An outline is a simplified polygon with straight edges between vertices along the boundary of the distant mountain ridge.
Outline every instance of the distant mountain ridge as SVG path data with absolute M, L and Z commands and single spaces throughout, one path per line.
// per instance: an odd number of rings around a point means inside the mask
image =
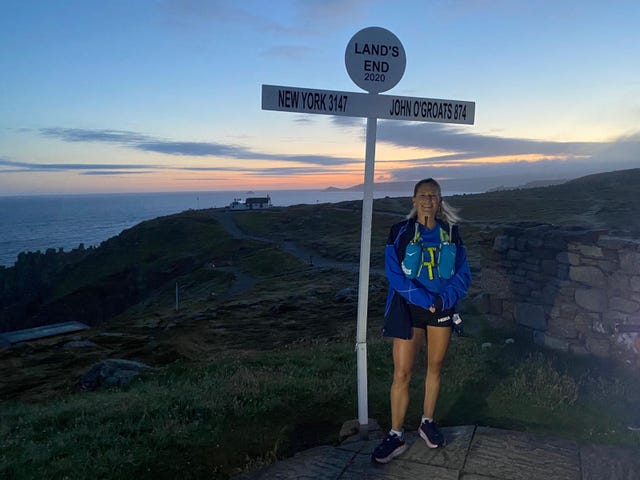
M 522 177 L 482 177 L 473 179 L 448 179 L 438 180 L 442 188 L 444 196 L 459 193 L 480 193 L 505 190 L 527 188 L 535 188 L 561 184 L 570 180 L 568 179 L 540 179 L 522 184 Z M 400 192 L 405 193 L 408 197 L 412 194 L 416 181 L 404 181 L 400 182 L 379 182 L 374 184 L 374 191 L 379 192 Z M 347 188 L 329 187 L 323 191 L 364 191 L 364 184 L 357 184 Z
M 558 179 L 554 180 L 538 180 L 529 182 L 525 184 L 513 187 L 498 187 L 488 190 L 488 192 L 494 191 L 509 190 L 517 189 L 536 188 L 558 185 L 564 184 L 569 181 L 568 179 Z

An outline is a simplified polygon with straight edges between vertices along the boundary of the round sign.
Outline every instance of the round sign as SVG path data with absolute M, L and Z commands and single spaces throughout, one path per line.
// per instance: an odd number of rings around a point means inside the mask
M 345 63 L 347 71 L 354 83 L 367 92 L 374 93 L 384 92 L 394 87 L 400 80 L 404 73 L 406 65 L 406 57 L 404 48 L 400 41 L 392 32 L 380 27 L 369 27 L 361 30 L 354 35 L 348 44 L 345 53 Z

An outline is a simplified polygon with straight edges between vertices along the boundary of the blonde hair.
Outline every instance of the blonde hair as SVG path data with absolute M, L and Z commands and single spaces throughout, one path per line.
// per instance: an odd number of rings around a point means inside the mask
M 413 198 L 417 195 L 418 190 L 420 186 L 427 184 L 434 186 L 436 188 L 439 199 L 440 199 L 438 211 L 436 213 L 436 218 L 444 221 L 445 223 L 453 225 L 462 221 L 462 218 L 458 215 L 459 209 L 448 204 L 442 197 L 440 184 L 434 178 L 428 178 L 418 181 L 414 187 Z M 417 212 L 414 206 L 406 217 L 408 219 L 417 218 Z

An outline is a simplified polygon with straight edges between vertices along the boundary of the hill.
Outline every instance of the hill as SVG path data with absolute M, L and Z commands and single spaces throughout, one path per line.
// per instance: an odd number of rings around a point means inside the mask
M 612 234 L 636 236 L 640 234 L 640 218 L 633 214 L 640 206 L 640 169 L 625 170 L 586 176 L 558 185 L 487 193 L 482 195 L 467 195 L 452 197 L 451 203 L 463 209 L 463 216 L 471 221 L 480 222 L 513 222 L 526 221 L 564 225 L 584 226 L 609 229 Z
M 190 211 L 144 222 L 103 243 L 99 248 L 59 254 L 52 250 L 42 254 L 21 255 L 14 268 L 0 269 L 0 331 L 71 320 L 97 325 L 125 312 L 134 305 L 148 304 L 160 291 L 171 297 L 176 283 L 200 271 L 198 283 L 218 295 L 225 295 L 237 274 L 265 275 L 296 270 L 309 263 L 309 256 L 325 257 L 357 265 L 359 258 L 360 201 L 335 204 L 303 205 L 254 213 L 234 213 L 240 228 L 248 234 L 246 238 L 234 239 L 223 225 L 213 219 L 215 210 Z M 587 176 L 558 185 L 447 197 L 451 204 L 460 208 L 466 224 L 466 236 L 473 238 L 473 225 L 521 222 L 532 222 L 608 229 L 614 235 L 640 236 L 640 217 L 634 213 L 640 210 L 640 168 Z M 400 220 L 412 206 L 408 197 L 375 199 L 372 233 L 372 266 L 382 268 L 381 252 L 384 247 L 387 230 L 394 217 Z M 308 249 L 307 258 L 293 258 L 278 247 L 287 242 Z M 210 265 L 235 266 L 233 271 L 223 271 Z M 255 241 L 251 236 L 271 241 Z

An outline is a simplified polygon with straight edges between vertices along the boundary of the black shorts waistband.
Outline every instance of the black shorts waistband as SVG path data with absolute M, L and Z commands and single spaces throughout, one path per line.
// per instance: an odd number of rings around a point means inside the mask
M 433 313 L 428 310 L 413 304 L 408 304 L 412 325 L 415 328 L 426 328 L 427 326 L 442 327 L 452 327 L 454 310 L 453 308 Z

